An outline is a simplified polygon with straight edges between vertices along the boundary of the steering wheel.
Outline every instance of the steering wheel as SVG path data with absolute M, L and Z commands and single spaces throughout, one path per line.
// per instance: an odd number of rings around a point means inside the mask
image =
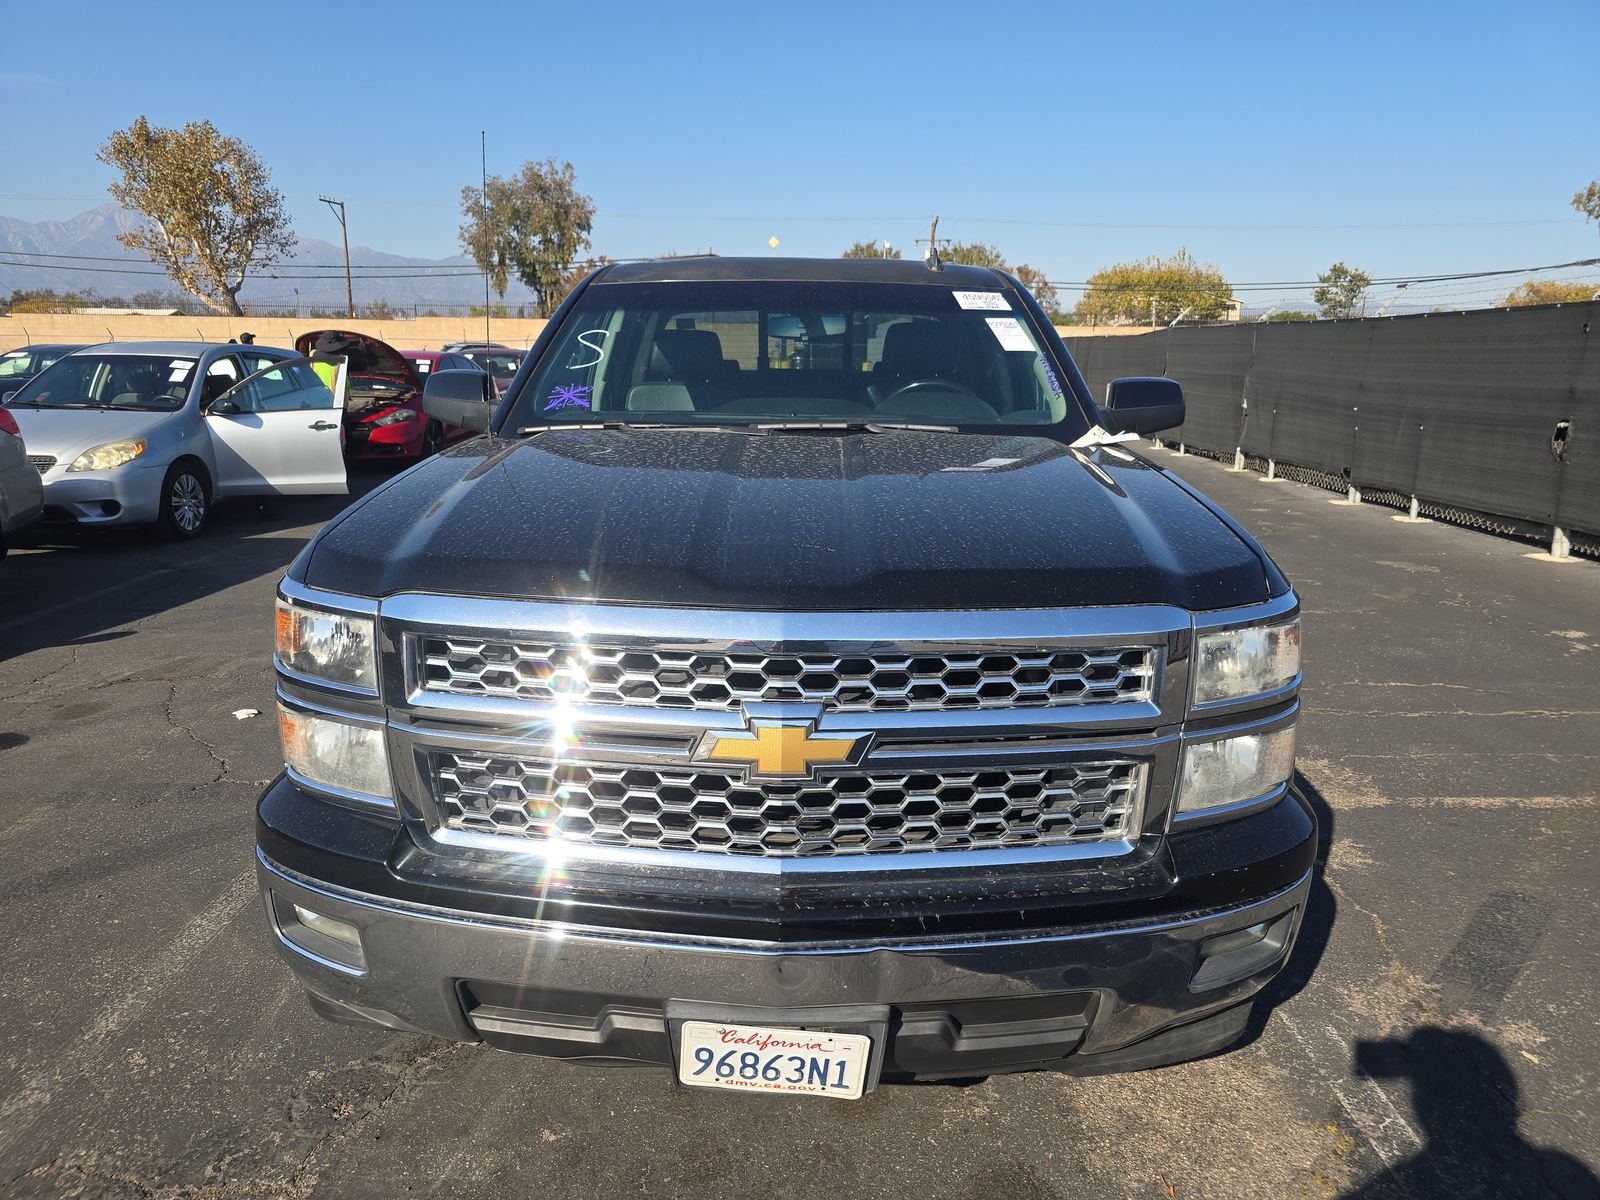
M 886 405 L 906 394 L 920 390 L 936 389 L 963 395 L 987 407 L 986 402 L 972 390 L 957 382 L 935 378 L 923 378 L 908 382 L 895 390 L 879 402 L 879 407 Z

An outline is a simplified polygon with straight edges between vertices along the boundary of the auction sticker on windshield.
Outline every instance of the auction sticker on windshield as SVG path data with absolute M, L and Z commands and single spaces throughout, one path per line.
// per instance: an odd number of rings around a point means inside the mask
M 953 293 L 960 307 L 966 310 L 989 310 L 1010 311 L 1010 306 L 1004 295 L 998 292 L 968 291 L 958 290 Z
M 679 1059 L 679 1081 L 687 1085 L 816 1095 L 840 1099 L 859 1099 L 863 1093 L 872 1040 L 864 1035 L 746 1026 L 690 1020 L 682 1024 Z

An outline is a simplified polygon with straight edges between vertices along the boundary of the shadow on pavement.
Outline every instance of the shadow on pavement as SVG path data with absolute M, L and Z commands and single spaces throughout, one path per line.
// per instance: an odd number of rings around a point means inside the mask
M 219 503 L 206 530 L 192 542 L 167 542 L 140 528 L 79 531 L 37 526 L 22 537 L 0 564 L 0 663 L 46 647 L 81 644 L 128 636 L 120 626 L 285 568 L 305 544 L 301 537 L 279 535 L 308 526 L 312 532 L 356 500 L 393 477 L 393 469 L 354 468 L 350 471 L 348 496 L 272 497 L 259 504 L 247 498 Z
M 1594 1198 L 1600 1195 L 1600 1180 L 1585 1164 L 1561 1150 L 1537 1147 L 1525 1141 L 1517 1130 L 1519 1092 L 1515 1076 L 1497 1048 L 1473 1032 L 1427 1026 L 1403 1038 L 1358 1043 L 1355 1050 L 1355 1071 L 1374 1079 L 1408 1079 L 1411 1083 L 1413 1109 L 1426 1141 L 1414 1156 L 1344 1194 L 1341 1200 L 1441 1196 Z

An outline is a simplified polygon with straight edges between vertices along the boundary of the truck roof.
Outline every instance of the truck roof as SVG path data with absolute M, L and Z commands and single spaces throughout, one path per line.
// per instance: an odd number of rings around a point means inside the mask
M 970 287 L 991 288 L 1003 285 L 1003 276 L 988 268 L 948 264 L 935 271 L 920 260 L 700 256 L 615 264 L 595 280 L 595 284 L 682 281 L 769 281 L 911 283 L 956 288 Z

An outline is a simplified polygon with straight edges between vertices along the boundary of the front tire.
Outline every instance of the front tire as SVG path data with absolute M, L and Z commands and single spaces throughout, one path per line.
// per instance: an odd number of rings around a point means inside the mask
M 194 463 L 180 462 L 169 468 L 162 485 L 160 513 L 157 524 L 162 535 L 173 540 L 191 540 L 201 533 L 209 516 L 210 496 L 208 483 L 201 468 Z
M 442 426 L 437 420 L 429 420 L 425 426 L 419 455 L 419 459 L 426 459 L 440 452 L 444 446 L 444 438 Z

